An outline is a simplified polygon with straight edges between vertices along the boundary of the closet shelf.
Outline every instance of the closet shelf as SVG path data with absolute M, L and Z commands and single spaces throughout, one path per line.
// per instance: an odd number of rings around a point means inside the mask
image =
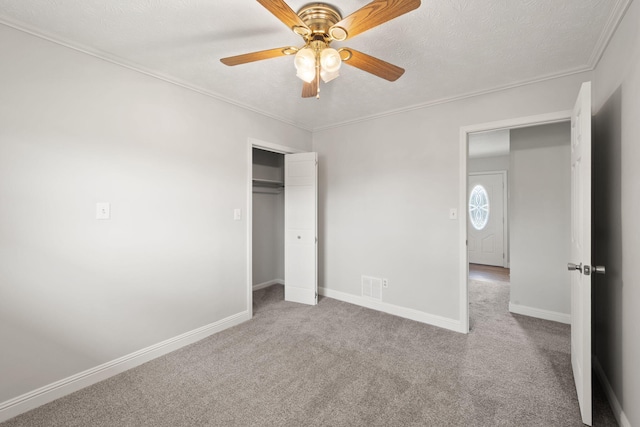
M 265 179 L 253 179 L 253 185 L 256 186 L 270 188 L 280 188 L 284 187 L 284 183 L 281 181 Z

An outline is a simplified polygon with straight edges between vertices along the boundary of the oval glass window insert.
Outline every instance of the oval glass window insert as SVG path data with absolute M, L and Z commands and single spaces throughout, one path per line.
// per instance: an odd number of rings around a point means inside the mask
M 488 193 L 482 185 L 476 185 L 471 191 L 469 199 L 469 215 L 472 226 L 477 230 L 481 230 L 485 228 L 488 222 L 490 210 Z

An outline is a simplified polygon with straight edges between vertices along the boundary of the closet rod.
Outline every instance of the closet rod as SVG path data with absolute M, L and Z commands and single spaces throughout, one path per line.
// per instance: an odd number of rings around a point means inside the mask
M 284 189 L 284 187 L 277 188 L 261 187 L 254 187 L 252 192 L 254 193 L 275 194 L 281 194 Z
M 253 180 L 253 184 L 254 186 L 275 187 L 282 187 L 285 185 L 282 181 L 266 179 L 260 179 L 254 178 Z

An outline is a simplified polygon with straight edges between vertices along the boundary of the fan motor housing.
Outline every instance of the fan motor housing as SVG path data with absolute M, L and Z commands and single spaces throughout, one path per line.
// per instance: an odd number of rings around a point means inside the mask
M 315 36 L 321 35 L 328 39 L 329 36 L 329 29 L 338 22 L 342 20 L 340 12 L 333 6 L 323 3 L 311 3 L 301 8 L 297 14 L 301 19 L 309 28 Z

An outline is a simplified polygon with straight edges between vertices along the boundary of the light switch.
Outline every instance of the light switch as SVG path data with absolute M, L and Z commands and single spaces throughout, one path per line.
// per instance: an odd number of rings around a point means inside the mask
M 109 219 L 110 217 L 110 203 L 106 202 L 100 202 L 96 203 L 96 219 L 100 220 Z
M 450 208 L 449 213 L 449 219 L 451 220 L 455 220 L 458 218 L 457 209 L 455 208 Z
M 236 221 L 240 221 L 242 218 L 241 209 L 237 208 L 235 209 L 234 210 L 234 220 Z

